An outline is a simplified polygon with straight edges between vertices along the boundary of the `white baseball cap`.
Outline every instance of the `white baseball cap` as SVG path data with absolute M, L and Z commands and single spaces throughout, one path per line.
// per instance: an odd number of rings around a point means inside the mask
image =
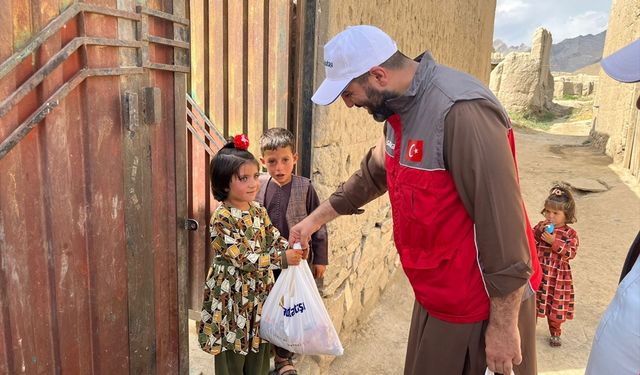
M 617 81 L 631 83 L 640 81 L 640 38 L 621 49 L 615 52 L 601 61 L 601 66 L 608 75 Z
M 390 58 L 398 49 L 395 42 L 384 32 L 376 27 L 368 25 L 349 26 L 332 38 L 324 47 L 324 62 L 326 78 L 315 92 L 311 99 L 315 103 L 321 105 L 328 105 L 335 101 L 350 82 L 366 72 L 373 67 L 381 64 Z

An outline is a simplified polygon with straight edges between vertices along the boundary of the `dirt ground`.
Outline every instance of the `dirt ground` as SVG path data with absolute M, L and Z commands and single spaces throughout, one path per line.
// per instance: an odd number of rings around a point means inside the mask
M 601 193 L 576 194 L 578 222 L 574 226 L 580 238 L 580 244 L 576 258 L 571 262 L 576 293 L 576 318 L 563 324 L 563 347 L 551 348 L 548 344 L 548 333 L 546 322 L 540 321 L 537 328 L 538 369 L 540 374 L 551 375 L 584 374 L 594 332 L 601 316 L 615 292 L 621 268 L 628 249 L 640 226 L 640 186 L 626 171 L 611 165 L 611 159 L 588 146 L 589 120 L 571 123 L 557 123 L 546 132 L 528 129 L 516 129 L 516 140 L 522 191 L 531 222 L 535 224 L 543 218 L 539 212 L 549 189 L 553 181 L 581 178 L 598 180 L 610 189 Z M 348 341 L 343 341 L 345 353 L 333 361 L 326 374 L 402 374 L 413 299 L 413 293 L 402 270 L 398 270 L 381 297 L 379 304 L 371 313 L 367 323 L 361 325 Z M 212 359 L 207 354 L 192 350 L 191 374 L 212 374 Z M 318 374 L 319 370 L 311 358 L 304 358 L 299 364 L 300 375 Z

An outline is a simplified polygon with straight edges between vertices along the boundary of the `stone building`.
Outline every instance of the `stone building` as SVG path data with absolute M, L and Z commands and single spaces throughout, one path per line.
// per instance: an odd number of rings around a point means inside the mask
M 469 73 L 487 84 L 489 79 L 495 0 L 485 1 L 459 0 L 454 3 L 431 0 L 419 2 L 406 0 L 390 3 L 377 1 L 378 6 L 363 6 L 360 0 L 327 0 L 318 2 L 316 60 L 316 88 L 324 78 L 324 66 L 320 63 L 324 44 L 348 25 L 371 24 L 381 28 L 394 38 L 400 50 L 412 58 L 428 49 L 438 62 Z M 355 326 L 375 305 L 390 276 L 400 265 L 393 243 L 389 200 L 386 195 L 366 205 L 364 214 L 337 218 L 328 225 L 330 246 L 330 263 L 321 288 L 327 306 L 336 328 L 344 340 Z M 312 179 L 321 199 L 325 199 L 359 167 L 361 159 L 382 133 L 382 124 L 375 122 L 366 111 L 347 108 L 339 99 L 328 107 L 314 106 L 313 125 Z
M 634 103 L 640 94 L 640 84 L 621 83 L 612 79 L 601 69 L 597 88 L 594 100 L 594 120 L 591 134 L 595 145 L 599 147 L 617 163 L 630 170 L 633 175 L 640 181 L 640 114 Z M 640 37 L 640 3 L 636 0 L 618 0 L 613 1 L 609 19 L 609 24 L 603 54 L 604 58 Z
M 491 71 L 490 88 L 506 108 L 511 111 L 535 114 L 543 114 L 552 108 L 553 88 L 554 84 L 549 65 L 552 40 L 551 32 L 539 27 L 534 34 L 532 52 L 513 52 L 509 54 Z
M 598 80 L 598 76 L 583 74 L 554 73 L 554 92 L 553 97 L 561 99 L 565 96 L 569 95 L 572 96 L 589 96 L 593 94 Z

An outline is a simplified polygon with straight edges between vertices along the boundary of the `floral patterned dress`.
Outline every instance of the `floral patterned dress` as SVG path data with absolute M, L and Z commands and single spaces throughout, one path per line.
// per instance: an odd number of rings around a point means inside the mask
M 211 222 L 211 238 L 214 257 L 205 282 L 203 307 L 201 313 L 201 320 L 198 324 L 199 342 L 203 350 L 215 355 L 227 350 L 231 350 L 239 354 L 246 355 L 249 351 L 258 352 L 260 343 L 265 342 L 259 335 L 259 328 L 263 304 L 274 283 L 273 269 L 287 268 L 285 251 L 288 247 L 288 243 L 271 222 L 264 207 L 255 202 L 251 202 L 249 210 L 243 211 L 223 203 L 214 212 Z
M 574 309 L 575 297 L 571 269 L 568 261 L 575 257 L 579 242 L 577 234 L 575 230 L 566 225 L 553 230 L 556 237 L 555 242 L 551 245 L 540 238 L 547 222 L 542 221 L 534 227 L 534 236 L 537 248 L 537 254 L 543 273 L 542 280 L 536 296 L 537 308 L 537 317 L 547 317 L 557 321 L 565 321 L 574 317 Z

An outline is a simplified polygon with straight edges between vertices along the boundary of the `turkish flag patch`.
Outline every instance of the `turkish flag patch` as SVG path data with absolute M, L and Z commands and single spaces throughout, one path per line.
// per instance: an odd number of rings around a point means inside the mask
M 421 162 L 423 158 L 423 140 L 415 140 L 409 139 L 406 152 L 406 157 L 405 155 L 406 160 L 414 162 Z

